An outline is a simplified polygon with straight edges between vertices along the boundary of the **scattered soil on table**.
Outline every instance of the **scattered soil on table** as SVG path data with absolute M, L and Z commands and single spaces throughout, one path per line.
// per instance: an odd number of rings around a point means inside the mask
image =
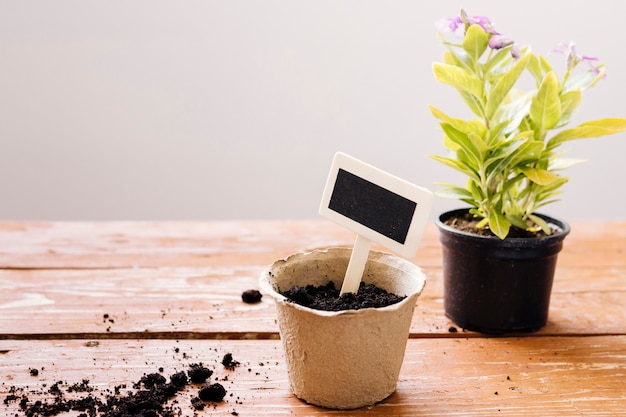
M 281 294 L 290 300 L 298 304 L 314 309 L 328 311 L 355 310 L 366 308 L 378 308 L 388 306 L 399 302 L 407 297 L 393 294 L 372 284 L 366 284 L 362 282 L 357 293 L 347 293 L 340 296 L 340 291 L 336 289 L 333 282 L 330 282 L 323 286 L 319 286 L 307 285 L 306 287 L 298 286 L 293 287 Z
M 189 406 L 195 410 L 203 410 L 209 402 L 215 404 L 222 402 L 227 392 L 223 385 L 218 382 L 206 383 L 215 372 L 201 363 L 191 363 L 186 373 L 182 371 L 172 374 L 168 379 L 162 374 L 163 367 L 159 368 L 158 372 L 145 374 L 129 388 L 124 384 L 114 387 L 113 391 L 98 389 L 90 385 L 89 380 L 85 379 L 78 383 L 70 384 L 64 381 L 57 381 L 48 388 L 45 383 L 37 390 L 12 386 L 4 399 L 4 404 L 17 403 L 21 412 L 27 417 L 54 416 L 70 412 L 78 412 L 78 417 L 176 417 L 183 414 L 183 409 L 176 398 L 179 393 L 187 390 L 187 386 L 199 385 L 197 395 L 191 398 Z M 233 359 L 232 353 L 226 353 L 222 359 L 223 366 L 231 370 L 240 363 Z M 35 395 L 38 399 L 30 400 L 29 394 Z M 238 415 L 237 411 L 232 411 L 231 415 Z M 228 377 L 224 377 L 223 381 L 229 381 Z M 34 376 L 33 369 L 29 372 Z
M 468 212 L 461 216 L 455 216 L 448 219 L 443 223 L 457 230 L 482 236 L 497 237 L 488 227 L 480 228 L 476 227 L 481 220 L 481 219 L 475 217 Z M 535 232 L 529 231 L 512 226 L 507 237 L 508 238 L 533 238 L 546 236 L 546 234 L 542 231 Z M 552 229 L 556 232 L 559 229 Z

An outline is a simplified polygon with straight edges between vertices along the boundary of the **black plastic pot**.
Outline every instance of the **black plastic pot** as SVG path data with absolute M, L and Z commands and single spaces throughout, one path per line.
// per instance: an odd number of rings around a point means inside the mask
M 531 332 L 541 329 L 547 322 L 551 292 L 558 254 L 562 248 L 563 240 L 571 229 L 567 223 L 541 214 L 537 214 L 558 230 L 549 236 L 533 238 L 509 238 L 502 240 L 496 237 L 486 237 L 460 231 L 445 224 L 446 219 L 467 213 L 467 208 L 443 213 L 435 222 L 440 231 L 440 240 L 443 246 L 444 304 L 445 314 L 462 328 L 485 333 L 500 334 L 510 332 Z

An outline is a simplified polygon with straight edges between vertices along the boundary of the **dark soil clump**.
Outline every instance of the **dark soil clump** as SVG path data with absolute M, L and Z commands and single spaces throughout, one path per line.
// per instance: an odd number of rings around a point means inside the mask
M 156 373 L 152 373 L 147 375 L 144 375 L 136 385 L 136 389 L 142 384 L 147 388 L 152 388 L 159 385 L 166 383 L 166 378 L 160 374 Z
M 197 397 L 193 397 L 191 400 L 191 403 L 194 409 L 199 411 L 204 410 L 205 406 L 205 405 L 204 401 Z
M 187 375 L 183 372 L 182 371 L 171 375 L 172 376 L 170 378 L 171 382 L 174 386 L 182 388 L 188 384 L 188 380 Z
M 198 395 L 199 398 L 204 401 L 218 402 L 222 401 L 226 393 L 225 389 L 222 385 L 218 383 L 213 384 L 204 386 L 199 390 Z
M 262 298 L 262 294 L 257 290 L 247 290 L 242 293 L 241 298 L 242 296 L 242 301 L 246 303 L 251 304 L 260 302 Z
M 190 365 L 190 370 L 188 371 L 188 375 L 192 383 L 202 383 L 206 381 L 213 373 L 211 369 L 204 367 L 202 363 L 197 363 L 199 364 L 194 364 Z
M 226 368 L 230 370 L 232 370 L 237 366 L 241 364 L 237 361 L 233 359 L 232 353 L 226 353 L 223 358 L 222 361 L 222 365 Z
M 340 291 L 336 289 L 333 281 L 323 286 L 318 286 L 308 285 L 305 287 L 295 286 L 281 294 L 290 300 L 303 306 L 319 310 L 328 311 L 356 310 L 367 308 L 378 308 L 388 306 L 400 302 L 406 297 L 393 294 L 372 284 L 366 284 L 362 282 L 357 293 L 347 293 L 340 296 Z

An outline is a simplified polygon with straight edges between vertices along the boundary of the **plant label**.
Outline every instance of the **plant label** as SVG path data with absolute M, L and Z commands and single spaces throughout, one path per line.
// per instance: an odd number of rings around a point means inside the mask
M 319 211 L 321 215 L 354 232 L 357 236 L 342 288 L 340 293 L 351 292 L 357 293 L 372 241 L 406 258 L 414 258 L 429 214 L 433 196 L 430 191 L 394 176 L 340 152 L 334 157 L 324 191 Z

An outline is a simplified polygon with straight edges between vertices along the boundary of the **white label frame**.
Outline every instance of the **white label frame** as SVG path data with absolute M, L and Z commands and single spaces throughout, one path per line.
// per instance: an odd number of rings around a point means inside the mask
M 413 184 L 356 159 L 344 153 L 337 152 L 334 157 L 333 162 L 326 183 L 319 210 L 320 215 L 354 232 L 358 235 L 387 248 L 397 254 L 410 259 L 415 256 L 432 206 L 433 194 L 427 189 Z M 403 236 L 393 238 L 349 217 L 337 210 L 334 200 L 338 198 L 336 194 L 332 197 L 338 183 L 338 178 L 349 177 L 355 180 L 352 184 L 364 184 L 371 189 L 380 189 L 400 203 L 407 202 L 404 214 L 408 213 L 410 202 L 415 203 L 410 220 L 400 219 L 404 226 L 409 228 L 399 234 Z M 375 213 L 380 212 L 379 207 L 372 207 Z

